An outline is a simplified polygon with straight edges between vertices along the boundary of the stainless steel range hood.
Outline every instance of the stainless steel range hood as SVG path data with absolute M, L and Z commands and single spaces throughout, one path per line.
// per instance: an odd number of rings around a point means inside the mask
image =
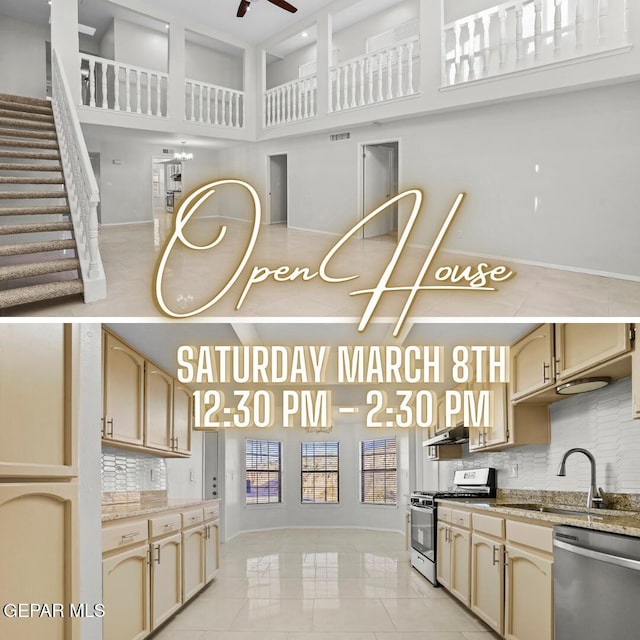
M 467 443 L 469 440 L 469 427 L 458 426 L 422 442 L 424 447 L 431 446 L 453 445 Z

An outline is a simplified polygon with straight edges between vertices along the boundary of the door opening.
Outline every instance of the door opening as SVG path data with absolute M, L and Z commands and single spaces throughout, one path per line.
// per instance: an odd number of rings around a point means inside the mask
M 286 153 L 277 155 L 269 156 L 269 187 L 270 221 L 271 224 L 283 224 L 287 225 L 288 221 L 288 159 Z
M 363 145 L 362 176 L 362 200 L 363 206 L 362 217 L 364 218 L 382 204 L 387 201 L 398 193 L 399 177 L 399 166 L 398 141 Z M 397 203 L 380 214 L 363 228 L 363 238 L 369 238 L 387 235 L 396 237 L 398 228 L 398 207 Z

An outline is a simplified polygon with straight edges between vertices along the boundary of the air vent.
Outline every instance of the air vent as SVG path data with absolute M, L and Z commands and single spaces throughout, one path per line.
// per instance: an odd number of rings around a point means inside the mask
M 349 140 L 352 134 L 348 133 L 342 133 L 338 134 L 331 134 L 329 139 L 333 142 L 344 140 Z
M 175 149 L 170 149 L 166 148 L 162 150 L 163 155 L 164 154 L 168 154 L 172 155 L 175 153 Z

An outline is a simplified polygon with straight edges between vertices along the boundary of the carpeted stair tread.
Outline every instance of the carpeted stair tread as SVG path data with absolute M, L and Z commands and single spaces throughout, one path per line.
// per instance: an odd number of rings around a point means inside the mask
M 4 101 L 15 104 L 15 103 L 25 105 L 38 106 L 42 108 L 50 108 L 52 103 L 48 99 L 36 98 L 26 96 L 22 96 L 11 94 L 0 93 L 0 101 Z
M 42 262 L 0 266 L 0 281 L 4 281 L 62 272 L 73 270 L 77 270 L 81 267 L 78 259 L 73 258 L 71 259 L 59 259 Z
M 0 176 L 0 184 L 37 184 L 41 185 L 45 184 L 47 185 L 64 184 L 64 179 L 59 177 L 57 178 L 27 177 L 5 176 Z
M 66 191 L 58 191 L 52 192 L 48 191 L 44 192 L 26 191 L 0 191 L 0 200 L 29 199 L 62 199 L 62 198 L 66 199 L 67 195 Z
M 36 131 L 20 129 L 0 128 L 0 135 L 11 137 L 30 138 L 41 140 L 56 140 L 56 134 L 52 132 L 42 131 Z
M 26 243 L 21 243 L 9 245 L 0 245 L 0 257 L 23 255 L 33 253 L 41 253 L 53 251 L 58 251 L 68 249 L 75 249 L 76 245 L 75 240 L 70 239 L 66 240 L 56 240 Z
M 19 110 L 6 108 L 0 105 L 0 118 L 7 118 L 23 120 L 27 121 L 49 123 L 54 124 L 54 119 L 52 113 L 40 113 L 26 112 Z
M 51 106 L 40 106 L 23 103 L 9 101 L 0 99 L 0 108 L 5 110 L 28 114 L 49 116 L 52 115 L 52 110 Z
M 0 308 L 6 308 L 49 299 L 59 298 L 81 293 L 83 292 L 83 282 L 79 279 L 69 280 L 36 285 L 20 288 L 0 291 Z
M 55 165 L 41 165 L 44 166 L 60 166 L 60 155 L 57 153 L 47 153 L 24 151 L 4 150 L 0 150 L 0 158 L 11 160 L 18 159 L 32 159 L 44 161 L 55 161 Z
M 0 216 L 10 216 L 33 215 L 47 215 L 51 214 L 64 215 L 70 214 L 70 210 L 69 206 L 53 206 L 49 207 L 8 207 L 0 208 Z
M 6 146 L 10 147 L 46 149 L 56 152 L 58 159 L 59 157 L 59 148 L 57 142 L 34 141 L 10 139 L 6 139 L 0 138 L 0 146 Z
M 28 163 L 4 163 L 0 162 L 0 171 L 11 171 L 48 172 L 62 172 L 62 168 L 60 163 L 52 164 L 42 164 L 44 165 Z
M 45 131 L 55 131 L 55 125 L 52 123 L 44 122 L 30 121 L 13 118 L 1 117 L 0 115 L 0 128 L 6 128 Z
M 34 223 L 22 224 L 0 225 L 0 235 L 6 235 L 27 233 L 54 232 L 73 231 L 73 224 L 70 222 L 54 222 L 52 223 Z

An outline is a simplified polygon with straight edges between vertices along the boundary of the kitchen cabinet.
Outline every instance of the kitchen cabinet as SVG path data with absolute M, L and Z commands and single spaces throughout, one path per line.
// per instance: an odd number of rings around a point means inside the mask
M 450 589 L 451 579 L 451 544 L 449 540 L 449 526 L 439 522 L 437 528 L 437 579 L 440 584 Z
M 578 374 L 624 354 L 630 351 L 632 342 L 632 332 L 629 325 L 620 323 L 571 323 L 571 324 L 555 324 L 555 343 L 556 381 L 563 382 Z
M 469 607 L 470 587 L 470 532 L 460 527 L 448 525 L 447 521 L 469 527 L 470 515 L 462 511 L 451 510 L 442 512 L 444 516 L 444 522 L 438 522 L 437 555 L 438 581 Z
M 446 413 L 446 403 L 445 394 L 442 394 L 437 405 L 437 419 L 435 431 L 436 434 L 442 433 L 462 424 L 464 418 L 463 409 L 463 405 L 461 402 L 461 409 L 457 414 L 452 414 L 449 420 L 450 424 L 447 424 Z M 469 388 L 469 385 L 465 383 L 461 383 L 454 386 L 451 390 L 462 393 Z
M 77 484 L 65 483 L 0 483 L 0 569 L 0 602 L 5 603 L 60 603 L 66 605 L 78 602 L 78 580 L 77 517 Z M 66 616 L 62 618 L 12 618 L 1 616 L 0 624 L 2 638 L 14 640 L 31 640 L 39 638 L 50 640 L 76 640 L 80 638 L 77 620 Z
M 634 418 L 640 418 L 640 346 L 636 345 L 632 360 L 632 409 Z
M 150 547 L 146 543 L 136 544 L 103 559 L 103 600 L 106 614 L 103 620 L 103 640 L 141 640 L 151 632 L 150 609 Z
M 155 630 L 181 607 L 182 603 L 182 537 L 180 532 L 152 542 L 151 555 L 151 628 Z
M 171 451 L 173 447 L 173 380 L 171 376 L 150 362 L 146 360 L 144 376 L 145 387 L 144 408 L 144 445 L 150 448 Z
M 219 569 L 219 521 L 209 523 L 205 524 L 204 548 L 205 566 L 205 584 L 211 582 L 215 577 Z
M 530 332 L 511 347 L 511 383 L 510 394 L 513 401 L 554 385 L 553 373 L 554 361 L 554 330 L 552 324 L 546 323 Z
M 103 439 L 107 442 L 114 442 L 142 446 L 144 442 L 144 373 L 145 361 L 143 357 L 127 345 L 108 332 L 104 332 L 103 363 L 104 368 L 103 381 L 103 400 L 104 406 L 103 429 Z
M 462 445 L 445 445 L 441 446 L 430 446 L 425 448 L 427 459 L 433 461 L 460 459 L 463 457 Z
M 173 391 L 173 438 L 174 450 L 179 453 L 186 455 L 191 455 L 191 438 L 193 418 L 192 393 L 189 388 L 174 380 Z
M 474 531 L 471 540 L 471 574 L 470 607 L 474 613 L 499 634 L 503 634 L 504 622 L 504 573 L 503 562 L 505 546 L 503 542 L 478 533 Z
M 61 324 L 2 324 L 0 328 L 0 429 L 0 477 L 25 478 L 68 478 L 76 475 L 77 386 L 79 347 L 79 327 Z
M 204 525 L 199 525 L 190 529 L 183 531 L 182 536 L 182 571 L 183 593 L 183 601 L 187 601 L 203 588 L 206 584 L 205 573 L 205 539 L 206 531 Z

